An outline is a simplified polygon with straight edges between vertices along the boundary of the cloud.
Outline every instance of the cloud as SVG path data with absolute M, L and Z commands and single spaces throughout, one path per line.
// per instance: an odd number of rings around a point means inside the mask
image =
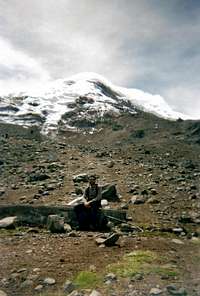
M 0 65 L 1 69 L 0 76 L 0 87 L 5 93 L 18 89 L 26 89 L 38 83 L 39 80 L 41 83 L 48 80 L 49 76 L 48 72 L 43 69 L 39 63 L 35 59 L 20 51 L 15 49 L 9 42 L 0 38 L 0 52 L 4 54 L 0 54 Z
M 160 0 L 100 0 L 81 0 L 77 1 L 67 0 L 33 0 L 0 0 L 0 30 L 3 41 L 8 40 L 16 52 L 25 56 L 25 72 L 22 65 L 13 71 L 9 71 L 9 64 L 1 66 L 1 79 L 14 80 L 19 72 L 24 77 L 43 75 L 52 79 L 67 77 L 80 72 L 94 72 L 99 73 L 120 86 L 140 88 L 148 92 L 159 93 L 178 110 L 188 113 L 193 112 L 194 98 L 198 92 L 198 88 L 192 86 L 199 84 L 200 55 L 198 49 L 200 45 L 199 35 L 200 23 L 200 6 L 197 0 L 170 0 L 166 1 Z M 28 67 L 28 57 L 32 59 L 35 66 Z M 185 92 L 180 95 L 181 90 Z
M 195 85 L 197 86 L 189 87 L 179 86 L 171 88 L 169 88 L 164 94 L 166 98 L 167 96 L 170 105 L 175 108 L 173 110 L 178 111 L 190 116 L 194 119 L 200 119 L 200 86 Z M 178 104 L 178 106 L 177 107 L 176 103 L 175 99 L 179 100 L 182 104 Z

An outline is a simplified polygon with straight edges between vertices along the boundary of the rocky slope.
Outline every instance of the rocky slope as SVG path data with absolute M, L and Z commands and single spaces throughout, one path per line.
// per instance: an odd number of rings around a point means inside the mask
M 87 133 L 78 134 L 73 132 L 60 131 L 56 138 L 49 138 L 29 129 L 11 125 L 1 124 L 0 167 L 1 183 L 0 204 L 65 205 L 76 197 L 85 188 L 86 183 L 73 184 L 73 175 L 96 173 L 99 177 L 100 184 L 115 183 L 121 196 L 120 203 L 109 203 L 109 207 L 128 209 L 129 216 L 132 217 L 131 228 L 123 225 L 117 230 L 120 234 L 119 246 L 103 250 L 95 245 L 95 237 L 103 234 L 91 233 L 80 233 L 51 236 L 42 229 L 18 228 L 12 232 L 0 230 L 0 254 L 4 267 L 0 272 L 0 287 L 10 295 L 34 295 L 42 291 L 51 292 L 61 289 L 66 278 L 72 280 L 82 271 L 92 268 L 92 272 L 106 277 L 105 271 L 109 273 L 108 265 L 121 261 L 124 254 L 136 251 L 144 252 L 146 271 L 140 268 L 135 271 L 137 276 L 122 277 L 116 270 L 117 282 L 113 281 L 108 285 L 100 281 L 96 287 L 102 295 L 150 295 L 152 291 L 170 296 L 169 285 L 180 295 L 199 295 L 199 238 L 200 232 L 199 223 L 200 193 L 199 189 L 200 179 L 200 152 L 198 128 L 200 122 L 168 121 L 143 112 L 130 115 L 125 114 L 116 118 L 106 118 L 97 124 L 97 129 L 93 134 Z M 83 295 L 90 295 L 90 289 L 81 288 Z M 50 277 L 55 284 L 45 284 L 45 279 Z M 152 260 L 153 267 L 150 272 L 147 261 Z M 142 233 L 135 232 L 134 226 L 141 227 Z M 149 259 L 149 251 L 153 258 Z M 94 258 L 94 254 L 100 254 Z
M 123 223 L 114 230 L 120 234 L 118 245 L 111 247 L 99 247 L 95 242 L 98 237 L 106 237 L 106 233 L 68 231 L 66 234 L 51 234 L 42 228 L 32 228 L 22 225 L 13 230 L 0 230 L 0 261 L 3 267 L 0 271 L 0 289 L 12 296 L 39 295 L 66 295 L 63 289 L 66 279 L 79 284 L 70 295 L 110 295 L 114 296 L 153 295 L 186 295 L 199 296 L 200 287 L 199 283 L 200 271 L 199 267 L 200 207 L 200 125 L 199 121 L 167 120 L 145 112 L 134 106 L 126 106 L 130 110 L 117 113 L 114 101 L 119 99 L 118 91 L 112 99 L 112 112 L 103 115 L 91 125 L 91 119 L 85 123 L 72 116 L 76 122 L 68 121 L 59 125 L 55 137 L 40 134 L 40 128 L 24 127 L 20 125 L 0 123 L 0 205 L 26 204 L 37 205 L 65 205 L 79 195 L 88 184 L 84 182 L 74 183 L 73 175 L 96 173 L 99 177 L 99 183 L 103 185 L 107 183 L 116 184 L 121 199 L 118 203 L 111 202 L 107 205 L 112 208 L 127 209 L 129 217 L 133 219 L 128 225 Z M 72 103 L 76 105 L 76 111 L 96 102 L 88 103 L 89 94 L 84 97 L 76 96 Z M 78 133 L 71 129 L 62 128 L 65 124 L 78 127 L 82 132 Z M 107 88 L 105 97 L 113 96 L 113 88 L 110 94 Z M 89 285 L 81 284 L 81 275 Z M 40 126 L 44 129 L 48 115 Z M 88 82 L 88 86 L 95 85 L 96 92 L 96 82 Z M 22 102 L 15 106 L 24 106 Z M 92 134 L 90 128 L 95 128 Z M 24 125 L 23 119 L 20 124 Z M 99 294 L 93 290 L 98 290 Z

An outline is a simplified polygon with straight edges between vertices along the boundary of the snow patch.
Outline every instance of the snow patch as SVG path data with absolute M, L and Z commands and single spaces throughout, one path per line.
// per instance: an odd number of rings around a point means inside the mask
M 0 120 L 4 122 L 21 124 L 25 126 L 40 125 L 43 132 L 46 133 L 50 130 L 56 130 L 60 121 L 62 121 L 64 116 L 74 111 L 78 118 L 90 119 L 95 117 L 101 117 L 107 113 L 119 114 L 125 112 L 136 113 L 135 108 L 148 112 L 150 112 L 162 117 L 169 119 L 175 119 L 179 118 L 186 119 L 190 119 L 186 115 L 173 111 L 171 108 L 160 95 L 153 95 L 137 89 L 130 89 L 119 87 L 114 85 L 103 77 L 94 73 L 82 73 L 66 79 L 60 79 L 49 83 L 42 87 L 30 92 L 22 92 L 15 95 L 8 95 L 0 98 Z M 65 123 L 69 127 L 74 128 L 67 119 Z

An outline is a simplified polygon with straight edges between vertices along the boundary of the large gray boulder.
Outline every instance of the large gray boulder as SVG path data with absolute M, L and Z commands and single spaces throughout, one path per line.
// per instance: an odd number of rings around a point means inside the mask
M 0 220 L 0 228 L 13 229 L 14 229 L 17 223 L 17 217 L 15 216 L 11 216 L 13 217 L 7 217 Z
M 107 201 L 114 202 L 118 202 L 120 200 L 119 196 L 117 192 L 116 185 L 112 184 L 107 184 L 102 186 L 102 199 L 106 199 Z
M 64 217 L 62 217 L 58 215 L 49 215 L 47 221 L 47 229 L 52 233 L 63 233 L 65 232 L 64 223 Z

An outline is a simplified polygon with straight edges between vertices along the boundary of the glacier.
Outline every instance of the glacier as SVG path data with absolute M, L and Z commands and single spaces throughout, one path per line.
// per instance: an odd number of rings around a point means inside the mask
M 130 89 L 121 87 L 115 85 L 99 74 L 86 72 L 75 75 L 65 79 L 59 79 L 48 83 L 39 88 L 38 87 L 29 91 L 9 94 L 0 96 L 0 122 L 4 122 L 26 126 L 39 125 L 43 133 L 47 133 L 51 131 L 56 131 L 59 123 L 69 115 L 73 115 L 73 118 L 94 118 L 101 117 L 107 114 L 119 115 L 123 112 L 127 112 L 134 114 L 139 110 L 146 112 L 152 113 L 158 116 L 166 119 L 175 120 L 179 118 L 186 119 L 192 119 L 186 115 L 173 110 L 160 95 L 154 95 L 137 89 L 131 88 Z M 74 129 L 72 121 L 66 120 L 65 124 L 69 129 Z

